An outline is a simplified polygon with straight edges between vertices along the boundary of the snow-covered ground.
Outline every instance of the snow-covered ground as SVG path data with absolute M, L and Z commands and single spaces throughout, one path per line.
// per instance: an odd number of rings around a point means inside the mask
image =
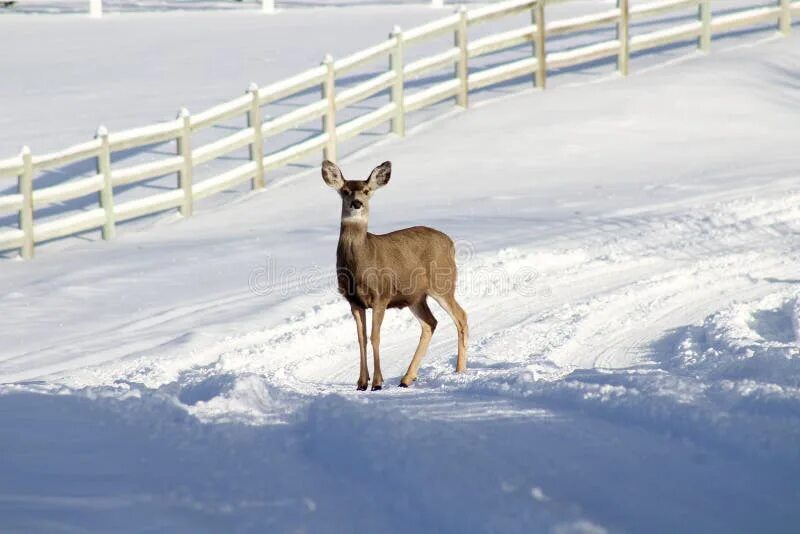
M 76 242 L 32 260 L 0 263 L 0 383 L 0 525 L 7 531 L 349 532 L 365 528 L 387 531 L 492 532 L 738 531 L 791 532 L 800 518 L 800 281 L 797 268 L 800 257 L 800 35 L 787 38 L 725 40 L 711 57 L 693 55 L 658 67 L 640 68 L 627 80 L 577 74 L 552 92 L 527 91 L 481 103 L 469 113 L 454 113 L 415 128 L 406 139 L 386 139 L 342 161 L 348 178 L 364 177 L 377 162 L 393 160 L 393 181 L 373 199 L 371 229 L 375 233 L 421 223 L 445 230 L 459 242 L 460 298 L 470 317 L 469 373 L 454 375 L 455 331 L 439 308 L 440 325 L 414 388 L 356 393 L 357 343 L 347 304 L 332 291 L 339 202 L 313 168 L 271 183 L 264 192 L 201 211 L 190 220 L 160 219 L 151 229 L 124 232 L 116 242 Z M 419 336 L 416 320 L 405 310 L 388 313 L 383 329 L 383 366 L 389 387 L 400 379 Z
M 126 13 L 146 11 L 168 11 L 233 10 L 254 11 L 262 9 L 262 0 L 102 0 L 104 13 Z M 88 13 L 90 0 L 17 0 L 14 6 L 9 8 L 8 12 L 31 14 L 59 14 Z M 388 1 L 374 0 L 275 0 L 276 10 L 316 7 L 349 7 L 371 5 L 388 5 L 413 4 L 423 6 L 434 7 L 430 0 L 392 0 Z M 448 4 L 459 4 L 480 3 L 480 0 L 468 0 L 456 2 L 444 2 Z

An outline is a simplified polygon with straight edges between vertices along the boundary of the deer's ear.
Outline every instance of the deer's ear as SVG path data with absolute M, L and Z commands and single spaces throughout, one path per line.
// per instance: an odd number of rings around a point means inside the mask
M 368 182 L 375 188 L 381 187 L 385 185 L 389 182 L 391 175 L 391 162 L 387 161 L 373 169 L 369 177 Z
M 337 190 L 341 189 L 344 184 L 344 179 L 340 169 L 337 165 L 325 159 L 322 164 L 321 169 L 322 177 L 326 184 Z

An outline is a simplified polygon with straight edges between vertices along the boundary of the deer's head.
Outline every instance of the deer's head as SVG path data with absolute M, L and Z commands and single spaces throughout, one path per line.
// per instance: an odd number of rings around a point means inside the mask
M 353 224 L 367 224 L 369 211 L 369 200 L 375 191 L 389 182 L 391 174 L 391 163 L 387 161 L 377 166 L 366 180 L 345 180 L 338 166 L 327 160 L 322 163 L 321 171 L 324 182 L 337 191 L 342 199 L 342 208 L 341 215 L 342 223 Z

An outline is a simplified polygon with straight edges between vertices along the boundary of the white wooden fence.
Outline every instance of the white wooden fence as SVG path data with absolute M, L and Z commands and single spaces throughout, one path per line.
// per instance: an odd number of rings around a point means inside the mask
M 251 86 L 244 95 L 194 115 L 183 109 L 173 121 L 113 133 L 100 126 L 94 139 L 54 153 L 35 155 L 25 146 L 17 157 L 0 161 L 0 177 L 18 176 L 18 193 L 0 196 L 0 212 L 18 212 L 18 228 L 0 232 L 0 250 L 19 249 L 22 258 L 33 258 L 36 243 L 100 228 L 103 239 L 113 239 L 117 223 L 149 214 L 177 208 L 183 216 L 191 216 L 194 202 L 249 180 L 256 191 L 265 187 L 265 173 L 321 150 L 327 159 L 336 160 L 337 144 L 388 121 L 394 134 L 404 135 L 406 114 L 453 97 L 457 106 L 468 107 L 469 91 L 531 75 L 537 87 L 545 88 L 548 70 L 616 57 L 619 73 L 627 75 L 630 54 L 685 40 L 696 40 L 698 49 L 708 52 L 713 34 L 774 23 L 784 35 L 790 32 L 792 16 L 800 15 L 800 0 L 780 0 L 772 7 L 755 7 L 712 17 L 710 0 L 656 0 L 630 8 L 628 0 L 618 0 L 614 9 L 575 18 L 546 22 L 545 3 L 541 0 L 510 0 L 470 10 L 461 8 L 455 13 L 405 32 L 396 27 L 387 40 L 338 60 L 326 56 L 321 65 L 266 87 Z M 96 160 L 96 175 L 38 189 L 32 187 L 35 174 L 87 159 Z M 546 38 L 604 26 L 617 27 L 615 39 L 547 53 Z M 172 173 L 178 174 L 177 188 L 138 199 L 115 203 L 115 188 Z M 124 166 L 112 163 L 112 153 L 175 140 L 178 154 L 157 161 Z M 697 6 L 697 20 L 631 37 L 628 29 L 632 21 Z M 322 117 L 322 133 L 265 156 L 264 143 L 270 137 Z M 249 162 L 197 183 L 192 176 L 197 166 L 249 146 Z M 323 98 L 266 121 L 262 117 L 263 105 L 309 90 L 317 85 Z M 34 209 L 96 193 L 98 207 L 36 222 Z M 469 41 L 469 27 L 524 12 L 530 12 L 532 24 Z M 470 73 L 469 60 L 527 43 L 533 44 L 531 56 Z M 336 79 L 368 62 L 388 56 L 388 70 L 345 90 L 337 91 Z M 192 146 L 193 134 L 236 117 L 246 116 L 248 126 L 206 145 Z M 425 40 L 452 33 L 454 46 L 409 63 L 404 60 L 406 50 Z M 337 122 L 336 113 L 387 89 L 390 93 L 390 102 L 347 122 Z M 408 94 L 406 79 L 453 66 L 453 77 Z

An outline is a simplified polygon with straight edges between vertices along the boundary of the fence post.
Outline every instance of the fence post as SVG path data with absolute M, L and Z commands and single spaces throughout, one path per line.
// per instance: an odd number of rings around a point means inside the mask
M 779 30 L 783 35 L 788 36 L 791 32 L 791 25 L 792 23 L 791 18 L 792 0 L 778 0 L 781 9 L 779 21 Z
M 115 220 L 113 196 L 113 187 L 111 169 L 110 148 L 108 138 L 108 131 L 104 125 L 98 127 L 95 137 L 100 140 L 101 144 L 100 151 L 96 159 L 96 167 L 97 173 L 103 177 L 103 186 L 98 195 L 99 206 L 105 210 L 105 220 L 102 230 L 102 236 L 104 240 L 109 240 L 114 238 L 115 234 Z
M 459 22 L 454 35 L 454 44 L 459 50 L 459 54 L 455 71 L 456 77 L 459 81 L 459 88 L 456 97 L 456 104 L 464 108 L 468 108 L 468 94 L 469 90 L 468 83 L 468 59 L 467 10 L 463 5 L 458 8 Z
M 182 130 L 176 140 L 177 144 L 177 152 L 183 159 L 181 170 L 178 171 L 178 187 L 182 189 L 184 194 L 184 198 L 179 210 L 184 217 L 192 216 L 193 210 L 192 176 L 193 170 L 191 139 L 190 114 L 187 108 L 181 108 L 177 118 L 181 120 L 183 125 Z
M 617 26 L 617 39 L 620 43 L 620 49 L 617 64 L 618 70 L 621 75 L 627 76 L 629 72 L 628 68 L 630 53 L 629 47 L 630 43 L 629 38 L 629 0 L 617 0 L 617 6 L 620 11 L 619 20 Z
M 93 18 L 101 18 L 103 13 L 102 0 L 89 0 L 89 16 Z
M 394 118 L 391 123 L 392 132 L 400 136 L 405 136 L 405 117 L 404 94 L 404 45 L 402 32 L 400 26 L 394 26 L 390 38 L 396 39 L 396 44 L 390 55 L 390 68 L 395 74 L 395 80 L 391 92 L 391 101 L 397 105 Z
M 34 255 L 33 214 L 33 169 L 31 152 L 29 146 L 23 146 L 21 153 L 23 164 L 22 174 L 18 178 L 18 190 L 22 197 L 22 204 L 19 213 L 19 227 L 23 234 L 23 242 L 20 251 L 23 259 L 32 259 Z
M 275 1 L 273 0 L 262 0 L 262 12 L 264 13 L 271 14 L 275 13 Z
M 537 88 L 545 89 L 547 76 L 546 55 L 546 26 L 544 9 L 546 3 L 542 0 L 538 0 L 534 8 L 533 21 L 536 27 L 535 42 L 534 46 L 537 62 L 537 67 L 534 76 L 534 83 Z
M 249 154 L 250 160 L 256 162 L 256 173 L 253 178 L 252 183 L 252 190 L 258 190 L 263 189 L 265 185 L 265 177 L 263 161 L 264 153 L 263 144 L 262 121 L 262 115 L 258 92 L 258 86 L 254 82 L 249 85 L 248 92 L 252 97 L 251 107 L 247 114 L 247 126 L 254 128 L 253 141 L 249 146 Z
M 698 49 L 705 53 L 709 53 L 711 49 L 711 42 L 712 38 L 711 23 L 712 14 L 711 9 L 710 0 L 700 0 L 698 7 L 698 17 L 701 23 L 701 34 L 697 42 Z
M 328 140 L 323 152 L 323 157 L 330 161 L 335 162 L 337 157 L 336 116 L 335 91 L 335 77 L 334 62 L 332 56 L 329 54 L 324 57 L 322 63 L 327 69 L 326 77 L 321 86 L 322 98 L 328 100 L 328 108 L 323 118 L 322 124 L 324 133 L 328 133 Z

